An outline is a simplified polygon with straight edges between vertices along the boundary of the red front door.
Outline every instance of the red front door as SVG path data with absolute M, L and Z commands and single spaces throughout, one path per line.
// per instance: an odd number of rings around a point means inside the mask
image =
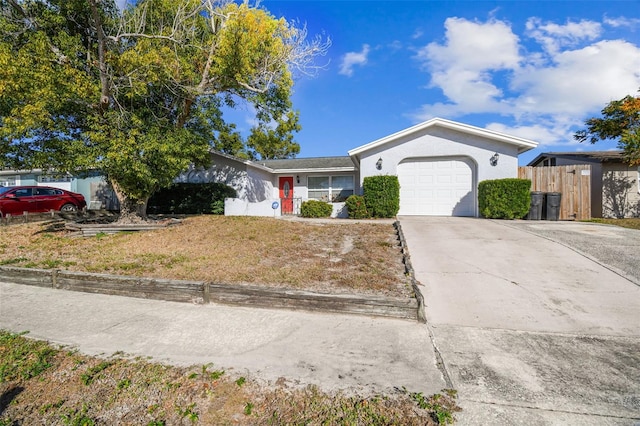
M 293 177 L 279 177 L 279 194 L 281 201 L 281 210 L 282 214 L 293 214 Z

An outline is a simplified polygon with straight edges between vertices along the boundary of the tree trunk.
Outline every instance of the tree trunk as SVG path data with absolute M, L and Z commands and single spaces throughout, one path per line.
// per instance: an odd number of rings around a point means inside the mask
M 117 182 L 113 180 L 109 180 L 112 186 L 120 205 L 120 213 L 117 223 L 127 223 L 125 224 L 147 222 L 147 213 L 146 213 L 149 197 L 142 199 L 134 199 L 126 195 L 121 189 Z

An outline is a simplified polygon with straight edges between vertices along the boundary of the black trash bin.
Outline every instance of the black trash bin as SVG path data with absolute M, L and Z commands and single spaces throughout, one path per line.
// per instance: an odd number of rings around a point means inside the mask
M 530 209 L 526 217 L 526 220 L 542 220 L 543 207 L 545 195 L 543 192 L 536 191 L 532 191 L 530 195 L 531 195 L 531 200 Z
M 545 213 L 545 219 L 552 221 L 558 221 L 560 214 L 561 196 L 562 194 L 558 192 L 546 192 Z

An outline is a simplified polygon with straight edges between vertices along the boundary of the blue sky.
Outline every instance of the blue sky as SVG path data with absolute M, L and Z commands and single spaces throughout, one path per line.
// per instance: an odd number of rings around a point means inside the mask
M 587 118 L 598 115 L 607 102 L 638 93 L 640 86 L 640 0 L 608 1 L 384 1 L 262 0 L 259 4 L 274 15 L 306 24 L 310 38 L 319 34 L 333 41 L 327 56 L 318 58 L 317 63 L 324 66 L 314 77 L 302 76 L 296 79 L 293 98 L 294 106 L 300 113 L 302 131 L 295 135 L 301 146 L 299 157 L 347 155 L 347 151 L 434 117 L 441 117 L 538 141 L 539 147 L 520 156 L 520 164 L 525 164 L 542 152 L 600 150 L 615 149 L 615 142 L 601 142 L 594 145 L 575 143 L 573 136 Z M 246 136 L 255 121 L 251 108 L 240 105 L 239 109 L 225 115 Z M 117 0 L 120 6 L 133 0 Z
M 313 77 L 299 77 L 295 83 L 294 107 L 300 111 L 302 128 L 295 138 L 301 145 L 300 157 L 346 155 L 347 151 L 434 117 L 440 117 L 531 139 L 540 143 L 539 148 L 522 155 L 519 163 L 525 164 L 541 152 L 615 149 L 615 143 L 579 144 L 572 139 L 573 132 L 583 127 L 584 120 L 597 114 L 609 101 L 636 94 L 640 86 L 640 1 L 337 1 L 263 0 L 260 4 L 276 16 L 306 23 L 310 36 L 323 35 L 331 38 L 332 45 L 327 56 L 318 59 L 317 63 L 326 65 Z M 246 109 L 232 114 L 240 130 L 247 131 L 251 125 L 250 111 Z

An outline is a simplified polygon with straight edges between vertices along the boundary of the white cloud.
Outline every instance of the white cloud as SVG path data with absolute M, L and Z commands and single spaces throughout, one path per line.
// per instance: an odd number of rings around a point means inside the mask
M 582 126 L 585 119 L 598 113 L 609 101 L 636 93 L 640 84 L 640 47 L 624 40 L 602 40 L 603 30 L 600 24 L 589 21 L 571 22 L 559 25 L 532 18 L 527 21 L 527 33 L 535 43 L 525 45 L 506 22 L 491 19 L 484 23 L 451 17 L 445 23 L 445 40 L 441 43 L 431 43 L 422 48 L 416 56 L 430 76 L 430 86 L 441 90 L 447 101 L 423 105 L 413 115 L 417 122 L 437 116 L 453 118 L 469 114 L 499 114 L 512 123 L 509 127 L 493 123 L 492 128 L 549 144 L 557 142 L 574 144 L 572 134 L 577 126 Z
M 353 75 L 353 68 L 356 66 L 361 66 L 366 64 L 368 60 L 368 55 L 370 51 L 370 47 L 368 44 L 364 44 L 361 52 L 349 52 L 344 55 L 340 67 L 339 74 L 349 76 L 349 77 Z
M 395 52 L 400 50 L 403 48 L 403 44 L 399 40 L 395 40 L 386 46 L 393 52 Z
M 490 71 L 509 70 L 517 67 L 520 60 L 518 39 L 505 23 L 493 20 L 486 23 L 473 22 L 457 18 L 450 18 L 445 22 L 446 34 L 445 44 L 431 43 L 419 50 L 416 56 L 431 74 L 430 86 L 440 88 L 450 101 L 459 106 L 459 113 L 481 112 L 489 104 L 499 109 L 501 104 L 496 100 L 504 94 L 492 81 Z M 438 107 L 442 111 L 443 104 Z
M 494 123 L 486 125 L 487 129 L 536 141 L 539 143 L 539 148 L 544 148 L 545 146 L 560 145 L 579 145 L 579 142 L 575 141 L 572 136 L 573 132 L 569 125 L 547 125 L 543 124 L 521 125 L 509 126 L 502 123 Z
M 545 67 L 528 66 L 518 70 L 513 77 L 512 88 L 521 93 L 514 101 L 514 106 L 523 112 L 539 114 L 566 114 L 583 118 L 588 111 L 599 110 L 608 102 L 634 92 L 640 85 L 640 48 L 630 43 L 619 40 L 597 42 L 581 49 L 563 51 L 554 56 L 550 65 Z
M 543 23 L 539 18 L 529 18 L 526 24 L 527 35 L 535 40 L 542 45 L 547 52 L 552 53 L 556 53 L 563 47 L 569 47 L 578 45 L 583 41 L 588 41 L 597 39 L 602 34 L 602 28 L 601 24 L 593 21 L 583 20 L 579 22 L 568 22 L 564 25 L 560 25 L 550 22 Z
M 640 26 L 640 19 L 634 18 L 619 17 L 617 18 L 609 18 L 605 17 L 603 22 L 607 25 L 614 27 L 614 28 L 627 27 L 631 29 L 634 29 Z
M 519 62 L 518 45 L 518 38 L 506 23 L 494 20 L 484 23 L 474 22 L 459 18 L 449 18 L 445 21 L 446 37 L 446 43 L 442 45 L 434 42 L 419 50 L 417 55 L 418 59 L 428 60 L 430 68 L 441 69 L 448 69 L 462 66 L 467 69 L 479 70 L 509 68 L 516 66 Z

